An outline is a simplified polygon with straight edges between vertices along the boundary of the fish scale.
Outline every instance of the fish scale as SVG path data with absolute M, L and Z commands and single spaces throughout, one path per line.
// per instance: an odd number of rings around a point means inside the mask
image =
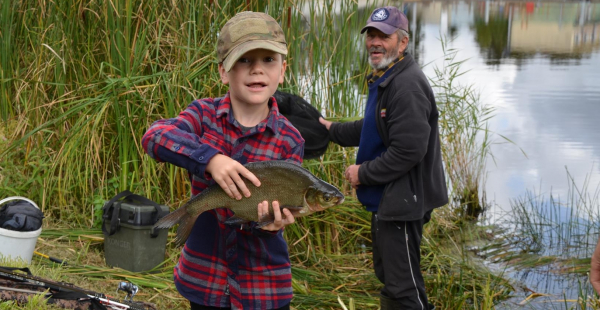
M 258 204 L 264 201 L 278 201 L 281 208 L 287 208 L 292 211 L 295 217 L 301 217 L 343 203 L 344 195 L 334 186 L 318 178 L 302 167 L 293 163 L 285 161 L 262 161 L 243 165 L 260 180 L 262 186 L 256 187 L 251 182 L 246 182 L 251 193 L 251 197 L 245 197 L 239 200 L 229 197 L 218 184 L 211 185 L 195 197 L 191 199 L 183 206 L 164 217 L 155 224 L 155 228 L 167 228 L 179 223 L 176 239 L 178 245 L 184 244 L 198 216 L 203 212 L 217 208 L 228 208 L 235 213 L 234 217 L 227 220 L 227 224 L 239 224 L 254 221 L 261 227 L 273 222 L 274 218 L 271 203 L 269 207 L 269 214 L 260 219 L 258 217 Z

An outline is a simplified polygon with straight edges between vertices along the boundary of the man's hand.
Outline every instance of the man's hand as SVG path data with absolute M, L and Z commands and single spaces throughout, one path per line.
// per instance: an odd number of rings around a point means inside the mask
M 594 252 L 591 259 L 591 268 L 589 278 L 592 285 L 595 291 L 599 294 L 600 294 L 600 239 L 597 244 Z
M 281 211 L 278 201 L 273 201 L 272 204 L 274 216 L 274 222 L 264 226 L 260 229 L 271 231 L 278 231 L 282 228 L 295 222 L 295 219 L 292 213 L 286 208 Z M 269 205 L 268 201 L 264 201 L 258 204 L 258 218 L 260 219 L 269 213 Z M 282 219 L 282 211 L 285 217 Z
M 319 117 L 319 122 L 324 125 L 327 129 L 328 130 L 329 130 L 332 123 L 333 122 L 323 119 L 325 118 Z
M 250 197 L 251 194 L 241 177 L 242 176 L 249 180 L 257 187 L 261 185 L 260 180 L 251 172 L 243 166 L 243 165 L 227 156 L 221 154 L 217 154 L 211 159 L 206 167 L 206 172 L 210 173 L 212 177 L 230 197 L 238 200 L 242 199 L 241 191 L 245 197 Z
M 358 185 L 360 185 L 360 182 L 358 176 L 358 171 L 360 167 L 360 165 L 351 165 L 345 170 L 344 175 L 345 179 L 349 182 L 354 189 L 357 189 Z

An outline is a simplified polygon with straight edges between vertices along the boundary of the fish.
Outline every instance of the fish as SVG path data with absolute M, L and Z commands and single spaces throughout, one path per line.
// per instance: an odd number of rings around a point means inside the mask
M 291 211 L 294 217 L 302 217 L 341 204 L 344 200 L 344 196 L 338 188 L 318 178 L 302 166 L 286 161 L 278 160 L 247 163 L 243 165 L 260 180 L 262 186 L 256 187 L 250 182 L 246 182 L 251 193 L 251 197 L 244 197 L 240 200 L 229 197 L 217 183 L 213 184 L 191 199 L 178 209 L 168 214 L 155 223 L 153 229 L 164 229 L 179 224 L 175 240 L 176 245 L 182 245 L 187 239 L 199 215 L 206 211 L 218 208 L 227 208 L 235 212 L 234 216 L 227 219 L 224 223 L 232 225 L 239 225 L 250 222 L 257 222 L 257 227 L 262 227 L 273 222 L 274 218 L 271 202 L 278 201 L 281 209 L 286 208 Z M 264 201 L 269 201 L 269 213 L 259 218 L 258 213 L 258 204 Z

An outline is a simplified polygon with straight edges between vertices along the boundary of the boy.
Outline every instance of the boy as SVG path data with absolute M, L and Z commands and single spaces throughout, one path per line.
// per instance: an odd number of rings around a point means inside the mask
M 229 90 L 225 97 L 196 100 L 175 118 L 159 120 L 152 125 L 143 137 L 142 144 L 147 153 L 156 160 L 169 162 L 189 170 L 193 197 L 215 181 L 234 199 L 243 199 L 251 195 L 241 176 L 259 187 L 261 182 L 242 165 L 249 162 L 272 160 L 287 160 L 302 164 L 304 141 L 298 131 L 279 113 L 274 94 L 279 84 L 283 83 L 286 63 L 287 46 L 283 32 L 277 21 L 265 13 L 243 12 L 233 17 L 221 29 L 217 46 L 220 76 L 223 83 L 229 85 Z M 278 203 L 274 200 L 275 223 L 256 229 L 255 224 L 230 226 L 223 222 L 233 214 L 229 209 L 218 209 L 201 213 L 174 269 L 174 280 L 179 293 L 189 300 L 192 309 L 288 309 L 292 296 L 290 263 L 286 244 L 282 235 L 282 227 L 294 223 L 294 216 L 286 209 L 281 212 Z M 257 205 L 259 215 L 268 212 L 268 201 Z

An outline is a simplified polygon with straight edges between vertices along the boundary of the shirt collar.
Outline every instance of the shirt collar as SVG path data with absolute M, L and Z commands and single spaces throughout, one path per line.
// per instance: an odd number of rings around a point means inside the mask
M 270 97 L 269 102 L 270 110 L 266 120 L 261 121 L 258 125 L 258 131 L 263 132 L 265 127 L 268 128 L 274 132 L 277 132 L 278 128 L 278 124 L 277 120 L 279 115 L 280 115 L 277 102 L 274 96 Z M 234 113 L 229 113 L 232 107 L 231 105 L 230 92 L 228 91 L 224 97 L 220 100 L 216 109 L 216 118 L 226 117 L 230 117 L 228 119 L 232 124 L 234 121 L 232 114 Z
M 372 84 L 373 83 L 383 76 L 389 71 L 398 63 L 404 59 L 404 56 L 397 58 L 393 61 L 383 70 L 374 70 L 369 73 L 366 78 L 368 84 Z

